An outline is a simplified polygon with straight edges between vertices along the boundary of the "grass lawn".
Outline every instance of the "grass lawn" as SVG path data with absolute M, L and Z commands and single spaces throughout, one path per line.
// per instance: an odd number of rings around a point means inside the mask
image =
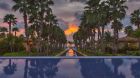
M 140 51 L 127 51 L 127 53 L 118 53 L 114 54 L 110 52 L 97 52 L 89 51 L 91 50 L 85 51 L 80 50 L 78 51 L 88 56 L 140 56 Z
M 29 56 L 29 54 L 25 52 L 11 52 L 13 53 L 7 52 L 9 53 L 6 53 L 2 56 Z
M 61 52 L 63 51 L 61 50 L 62 51 L 57 51 L 49 53 L 50 54 L 46 53 L 42 53 L 32 52 L 34 53 L 28 52 L 29 53 L 25 52 L 6 52 L 1 56 L 55 56 Z
M 79 50 L 79 52 L 80 52 L 84 54 L 86 55 L 84 56 L 88 55 L 86 56 L 140 56 L 140 51 L 128 51 L 127 54 L 121 53 L 123 54 L 118 53 L 120 54 L 114 54 L 107 52 L 99 52 L 85 51 Z M 51 52 L 50 54 L 44 53 L 39 53 L 33 52 L 35 53 L 28 52 L 30 53 L 24 52 L 7 52 L 2 55 L 3 56 L 55 56 L 61 53 L 62 52 L 64 52 L 62 50 L 60 51 Z

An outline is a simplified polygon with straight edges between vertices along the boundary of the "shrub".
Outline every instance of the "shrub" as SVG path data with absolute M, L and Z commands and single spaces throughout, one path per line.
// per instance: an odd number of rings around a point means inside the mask
M 18 37 L 11 36 L 6 38 L 1 38 L 0 43 L 0 53 L 1 51 L 0 56 L 2 52 L 11 52 L 12 49 L 12 53 L 14 51 L 15 52 L 24 51 L 25 49 L 24 45 L 23 44 L 23 39 L 22 39 Z

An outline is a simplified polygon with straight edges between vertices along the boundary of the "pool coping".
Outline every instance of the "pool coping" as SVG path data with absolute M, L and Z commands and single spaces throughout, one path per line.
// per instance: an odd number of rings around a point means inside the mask
M 40 59 L 51 59 L 49 58 L 54 59 L 58 59 L 56 58 L 65 59 L 83 59 L 81 58 L 85 59 L 84 58 L 86 59 L 91 58 L 95 59 L 96 58 L 111 58 L 109 59 L 114 58 L 140 58 L 140 56 L 72 56 L 74 57 L 66 56 L 29 56 L 21 57 L 23 56 L 17 57 L 19 56 L 14 57 L 10 56 L 12 57 L 5 57 L 1 56 L 0 59 L 33 59 L 31 58 Z

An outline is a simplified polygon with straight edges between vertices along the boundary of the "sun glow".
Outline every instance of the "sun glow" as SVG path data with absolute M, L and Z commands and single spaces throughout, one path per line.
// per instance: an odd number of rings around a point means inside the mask
M 68 28 L 69 29 L 65 30 L 65 35 L 67 35 L 67 36 L 77 32 L 79 29 L 80 28 L 76 25 L 71 23 L 69 25 L 68 23 Z

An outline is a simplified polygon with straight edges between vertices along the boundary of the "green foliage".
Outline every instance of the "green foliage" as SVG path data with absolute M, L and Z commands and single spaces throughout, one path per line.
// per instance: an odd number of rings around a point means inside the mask
M 57 50 L 53 52 L 52 52 L 49 54 L 45 53 L 31 52 L 21 52 L 23 51 L 19 52 L 11 52 L 13 53 L 9 52 L 5 52 L 1 54 L 0 52 L 0 55 L 7 56 L 55 56 L 62 52 L 64 50 Z
M 6 16 L 5 14 L 4 21 L 5 22 L 9 23 L 7 24 L 11 23 L 11 25 L 15 25 L 16 23 L 16 17 L 12 14 L 7 14 Z
M 138 29 L 139 27 L 140 29 L 140 9 L 136 10 L 131 14 L 131 23 L 136 25 Z
M 128 51 L 128 53 L 126 54 L 133 56 L 140 56 L 140 51 Z
M 8 32 L 8 29 L 5 27 L 0 27 L 0 38 L 5 38 L 6 36 L 6 32 Z
M 132 36 L 133 31 L 134 31 L 132 26 L 128 26 L 126 27 L 125 28 L 125 34 L 127 34 L 127 36 Z
M 137 30 L 133 32 L 133 36 L 138 37 L 136 38 L 140 38 L 140 29 L 137 29 Z
M 124 54 L 124 51 L 119 53 L 115 54 L 111 52 L 95 52 L 87 50 L 85 51 L 86 50 L 81 51 L 80 49 L 81 52 L 88 56 L 140 56 L 140 51 L 127 51 L 127 53 L 125 52 Z
M 18 37 L 15 37 L 11 35 L 11 36 L 6 37 L 8 38 L 1 38 L 0 43 L 0 52 L 10 52 L 11 51 L 10 47 L 11 49 L 12 47 L 12 51 L 24 51 L 25 49 L 23 45 L 23 41 L 24 42 L 22 38 Z
M 12 31 L 17 32 L 19 31 L 18 27 L 14 27 L 12 30 Z
M 0 32 L 4 33 L 8 31 L 9 30 L 5 27 L 0 27 Z

